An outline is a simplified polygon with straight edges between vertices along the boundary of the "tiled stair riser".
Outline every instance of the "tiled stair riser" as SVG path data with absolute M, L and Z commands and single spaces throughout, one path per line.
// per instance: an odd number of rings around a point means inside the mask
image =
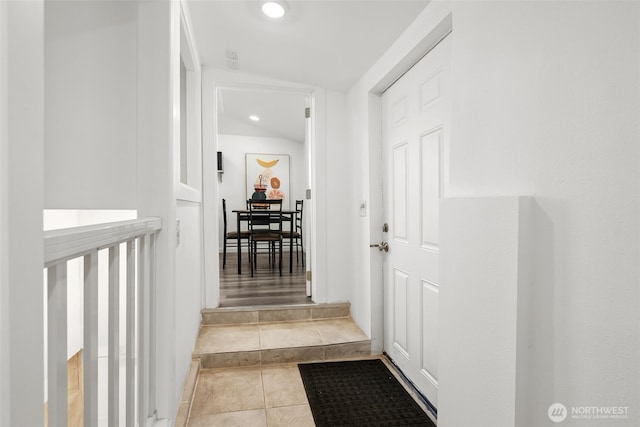
M 354 357 L 362 357 L 371 355 L 371 346 L 369 341 L 347 343 L 290 348 L 268 349 L 249 351 L 202 354 L 198 356 L 204 369 L 217 368 L 260 366 L 279 364 L 336 360 Z
M 207 325 L 257 323 L 286 322 L 295 321 L 345 317 L 350 315 L 350 304 L 346 303 L 339 304 L 323 304 L 315 305 L 279 307 L 252 309 L 206 309 L 202 311 L 202 324 Z
M 369 339 L 355 324 L 349 316 L 349 303 L 291 307 L 250 309 L 216 309 L 203 311 L 203 322 L 193 356 L 200 360 L 203 368 L 263 366 L 275 364 L 319 361 L 371 355 L 371 344 Z

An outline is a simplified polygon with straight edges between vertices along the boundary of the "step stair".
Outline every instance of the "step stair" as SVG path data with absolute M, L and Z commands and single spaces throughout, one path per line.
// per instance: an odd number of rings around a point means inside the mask
M 201 368 L 218 368 L 260 366 L 289 363 L 335 360 L 371 355 L 371 342 L 349 316 L 350 305 L 346 304 L 320 304 L 278 307 L 207 309 L 202 311 L 202 324 L 193 354 L 194 360 L 199 360 Z
M 350 304 L 343 304 L 313 304 L 276 307 L 206 309 L 202 311 L 202 322 L 195 348 L 190 371 L 186 379 L 181 400 L 176 418 L 175 426 L 187 427 L 198 380 L 202 369 L 213 369 L 256 366 L 267 367 L 272 365 L 371 357 L 371 341 L 357 326 L 350 317 Z

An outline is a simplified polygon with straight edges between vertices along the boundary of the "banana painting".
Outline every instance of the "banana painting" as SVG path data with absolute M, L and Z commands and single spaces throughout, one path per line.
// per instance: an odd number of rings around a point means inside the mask
M 270 168 L 276 165 L 279 161 L 279 159 L 272 160 L 270 161 L 266 161 L 258 158 L 256 159 L 258 164 L 265 168 Z

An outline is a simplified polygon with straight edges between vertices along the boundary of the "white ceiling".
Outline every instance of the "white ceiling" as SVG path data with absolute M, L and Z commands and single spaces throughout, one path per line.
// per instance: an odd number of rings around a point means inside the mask
M 265 17 L 260 13 L 261 0 L 188 0 L 193 29 L 202 65 L 264 76 L 315 87 L 346 91 L 376 62 L 427 4 L 430 0 L 287 0 L 289 11 L 281 21 L 274 21 Z M 255 92 L 225 91 L 223 95 L 224 113 L 219 116 L 220 132 L 261 136 L 278 136 L 304 141 L 304 120 L 298 122 L 301 95 Z M 230 68 L 228 58 L 229 50 L 237 53 L 238 61 Z M 261 116 L 259 124 L 247 121 L 249 113 Z
M 222 134 L 283 138 L 302 143 L 305 139 L 305 125 L 304 110 L 306 106 L 305 95 L 300 94 L 266 91 L 250 91 L 230 89 L 220 91 L 218 107 L 219 114 L 218 119 L 218 131 Z M 259 116 L 260 122 L 254 122 L 248 118 L 252 115 Z

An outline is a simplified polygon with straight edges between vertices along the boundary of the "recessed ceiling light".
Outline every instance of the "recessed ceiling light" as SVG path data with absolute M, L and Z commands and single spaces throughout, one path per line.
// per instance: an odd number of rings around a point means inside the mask
M 262 12 L 268 17 L 274 19 L 278 19 L 284 16 L 288 9 L 288 4 L 283 0 L 269 0 L 263 2 L 262 7 Z
M 260 118 L 258 116 L 252 115 L 248 117 L 250 118 L 249 119 L 253 121 L 260 121 Z

